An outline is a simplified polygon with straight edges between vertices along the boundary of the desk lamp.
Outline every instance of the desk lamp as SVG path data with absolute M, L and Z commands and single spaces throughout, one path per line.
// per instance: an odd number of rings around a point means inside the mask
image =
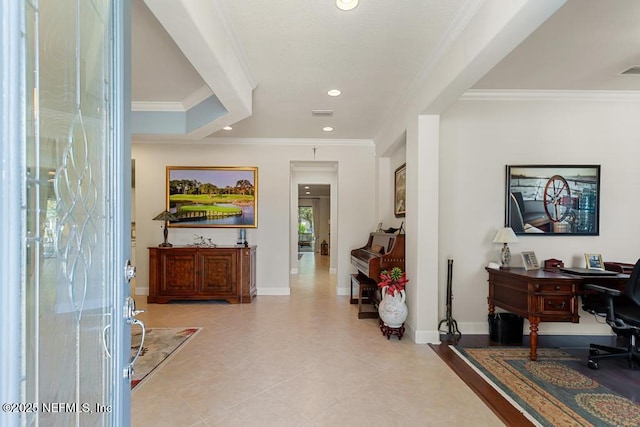
M 493 240 L 493 243 L 503 243 L 503 247 L 501 249 L 501 265 L 500 269 L 508 270 L 510 268 L 509 265 L 511 258 L 510 250 L 507 243 L 514 243 L 518 242 L 516 235 L 510 227 L 505 226 L 504 228 L 500 229 Z
M 155 220 L 159 220 L 164 221 L 164 242 L 158 246 L 161 247 L 172 247 L 172 244 L 167 242 L 168 234 L 168 230 L 167 226 L 169 221 L 177 221 L 177 217 L 171 213 L 165 210 L 152 219 Z

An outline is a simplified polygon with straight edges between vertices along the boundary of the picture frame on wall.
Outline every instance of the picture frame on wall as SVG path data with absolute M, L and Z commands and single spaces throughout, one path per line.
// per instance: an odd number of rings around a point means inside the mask
M 258 168 L 242 166 L 220 167 L 196 166 L 166 166 L 166 201 L 167 209 L 176 219 L 168 222 L 168 227 L 217 228 L 257 228 L 258 186 Z
M 585 253 L 585 257 L 586 267 L 587 269 L 598 270 L 604 270 L 604 264 L 603 259 L 601 254 L 595 254 Z
M 599 235 L 600 201 L 600 165 L 506 165 L 506 174 L 505 223 L 518 235 L 544 236 L 549 235 Z
M 395 217 L 405 217 L 406 211 L 406 163 L 399 167 L 395 170 L 394 179 L 394 213 Z
M 525 270 L 536 270 L 540 268 L 539 263 L 535 254 L 533 251 L 525 251 L 521 252 L 521 254 L 522 259 Z

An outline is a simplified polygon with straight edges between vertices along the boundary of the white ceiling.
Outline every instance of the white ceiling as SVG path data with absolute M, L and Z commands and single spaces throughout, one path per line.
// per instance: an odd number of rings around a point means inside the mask
M 640 90 L 640 75 L 620 75 L 630 67 L 640 65 L 640 2 L 636 0 L 570 0 L 475 85 L 475 89 L 567 90 Z
M 132 0 L 132 98 L 134 111 L 185 111 L 214 94 L 229 111 L 189 137 L 200 137 L 365 139 L 373 139 L 401 101 L 409 96 L 417 78 L 429 80 L 424 71 L 447 39 L 482 6 L 483 0 L 360 0 L 360 5 L 351 12 L 339 12 L 333 0 L 294 1 L 289 0 Z M 501 61 L 471 88 L 487 90 L 640 90 L 640 75 L 620 76 L 620 72 L 640 63 L 640 0 L 569 0 L 561 8 Z M 334 110 L 333 117 L 313 117 L 311 110 Z M 339 88 L 343 94 L 337 98 L 327 97 L 327 90 Z M 334 132 L 322 132 L 323 126 L 333 126 Z M 219 130 L 226 124 L 234 126 L 232 131 Z M 555 0 L 534 0 L 548 3 Z

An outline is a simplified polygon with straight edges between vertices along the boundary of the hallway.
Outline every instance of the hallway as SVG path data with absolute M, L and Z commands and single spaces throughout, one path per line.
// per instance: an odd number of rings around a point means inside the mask
M 357 307 L 348 303 L 348 297 L 335 295 L 335 276 L 328 273 L 329 257 L 306 252 L 300 260 L 300 274 L 291 281 L 291 296 L 258 296 L 251 304 L 199 303 L 146 304 L 146 298 L 138 297 L 138 307 L 148 309 L 140 317 L 150 327 L 203 327 L 201 332 L 150 378 L 132 393 L 132 426 L 453 426 L 457 425 L 496 426 L 504 425 L 461 380 L 446 366 L 428 345 L 415 345 L 409 338 L 388 340 L 383 338 L 374 319 L 357 320 Z

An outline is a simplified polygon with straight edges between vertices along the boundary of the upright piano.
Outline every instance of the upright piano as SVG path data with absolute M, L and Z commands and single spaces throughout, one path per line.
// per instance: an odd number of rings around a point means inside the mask
M 400 267 L 404 272 L 405 266 L 405 234 L 399 233 L 371 232 L 365 246 L 351 250 L 351 263 L 357 268 L 358 272 L 351 275 L 351 304 L 358 304 L 358 318 L 377 318 L 377 304 L 381 298 L 376 285 L 380 279 L 380 273 L 385 270 L 390 270 L 395 267 Z M 354 287 L 358 289 L 358 297 L 354 297 Z M 364 306 L 363 302 L 370 303 L 374 308 Z

